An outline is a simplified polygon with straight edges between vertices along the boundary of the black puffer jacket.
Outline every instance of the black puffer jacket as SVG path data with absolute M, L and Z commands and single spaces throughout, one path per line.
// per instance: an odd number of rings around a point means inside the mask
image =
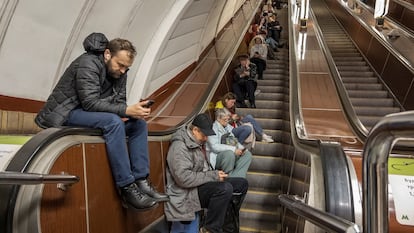
M 57 127 L 64 124 L 71 110 L 78 108 L 82 108 L 87 111 L 98 112 L 109 112 L 117 114 L 122 117 L 126 117 L 126 86 L 127 78 L 126 73 L 116 80 L 107 74 L 107 69 L 104 60 L 103 54 L 108 42 L 107 38 L 101 33 L 92 33 L 84 40 L 83 45 L 86 52 L 74 60 L 66 70 L 52 92 L 44 106 L 35 118 L 35 122 L 42 128 Z

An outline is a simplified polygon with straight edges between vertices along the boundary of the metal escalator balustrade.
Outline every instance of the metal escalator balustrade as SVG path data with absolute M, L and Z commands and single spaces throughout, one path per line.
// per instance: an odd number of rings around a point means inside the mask
M 388 114 L 403 111 L 399 103 L 395 99 L 393 95 L 383 83 L 377 73 L 371 67 L 342 27 L 330 12 L 323 0 L 312 1 L 312 9 L 316 17 L 325 41 L 332 56 L 345 88 L 352 104 L 355 112 L 359 119 L 368 131 L 383 117 Z
M 414 111 L 408 111 L 389 115 L 380 120 L 374 127 L 370 133 L 364 147 L 363 160 L 363 233 L 383 233 L 388 232 L 393 229 L 389 223 L 389 212 L 388 203 L 389 195 L 388 188 L 389 184 L 388 179 L 388 159 L 392 149 L 398 140 L 414 140 Z

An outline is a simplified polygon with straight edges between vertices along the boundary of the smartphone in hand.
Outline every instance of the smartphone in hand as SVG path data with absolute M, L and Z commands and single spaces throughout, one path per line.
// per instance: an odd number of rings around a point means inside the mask
M 148 100 L 147 103 L 142 107 L 149 108 L 156 102 L 153 100 Z

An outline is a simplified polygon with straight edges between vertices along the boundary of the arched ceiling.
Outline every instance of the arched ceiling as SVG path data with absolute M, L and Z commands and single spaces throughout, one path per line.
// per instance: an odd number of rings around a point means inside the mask
M 0 77 L 1 81 L 0 90 L 0 95 L 45 101 L 60 76 L 73 59 L 83 52 L 82 41 L 90 32 L 102 32 L 110 39 L 117 37 L 125 38 L 131 40 L 137 48 L 138 54 L 129 72 L 128 83 L 129 102 L 134 102 L 150 94 L 198 59 L 201 53 L 230 20 L 246 0 L 124 0 L 120 1 L 102 0 L 1 0 L 0 5 Z

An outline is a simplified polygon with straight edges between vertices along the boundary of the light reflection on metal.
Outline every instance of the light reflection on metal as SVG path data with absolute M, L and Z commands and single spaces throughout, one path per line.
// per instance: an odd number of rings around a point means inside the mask
M 301 0 L 300 9 L 300 27 L 304 29 L 305 28 L 307 28 L 307 22 L 309 14 L 309 0 Z
M 300 32 L 298 36 L 298 42 L 297 49 L 298 47 L 297 54 L 298 52 L 297 56 L 300 60 L 304 60 L 305 58 L 306 49 L 307 37 L 307 33 L 305 32 Z
M 297 25 L 299 20 L 299 3 L 295 0 L 291 0 L 291 5 L 293 8 L 293 12 L 292 17 L 291 19 L 294 25 Z
M 381 28 L 384 26 L 384 19 L 388 12 L 389 6 L 389 0 L 376 0 L 375 3 L 375 8 L 374 12 L 375 24 L 376 27 Z

